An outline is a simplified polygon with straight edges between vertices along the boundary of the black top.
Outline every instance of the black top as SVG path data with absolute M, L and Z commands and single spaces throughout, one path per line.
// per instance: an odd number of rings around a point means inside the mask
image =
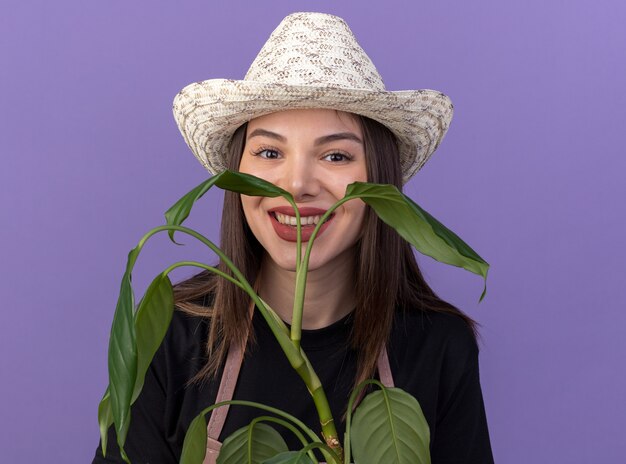
M 431 456 L 433 464 L 488 464 L 493 462 L 479 378 L 477 343 L 467 325 L 459 316 L 429 312 L 411 311 L 396 313 L 388 352 L 394 383 L 417 398 L 428 422 L 431 434 Z M 132 408 L 132 418 L 125 449 L 133 464 L 178 463 L 186 431 L 190 423 L 202 409 L 214 403 L 220 379 L 187 385 L 188 380 L 196 374 L 206 361 L 207 321 L 175 311 L 169 330 L 147 373 L 143 390 Z M 261 315 L 256 311 L 253 320 L 256 343 L 245 356 L 233 398 L 254 401 L 281 409 L 299 418 L 318 434 L 320 427 L 314 404 L 303 382 L 291 367 Z M 345 430 L 342 421 L 356 372 L 356 355 L 346 345 L 352 325 L 352 314 L 330 326 L 316 330 L 303 330 L 301 343 L 324 386 L 341 438 Z M 254 418 L 267 412 L 243 406 L 231 406 L 220 438 L 221 442 L 234 431 L 248 424 Z M 121 463 L 113 426 L 109 432 L 107 458 L 103 459 L 99 446 L 93 463 Z M 300 449 L 302 445 L 288 431 L 280 430 L 291 449 Z

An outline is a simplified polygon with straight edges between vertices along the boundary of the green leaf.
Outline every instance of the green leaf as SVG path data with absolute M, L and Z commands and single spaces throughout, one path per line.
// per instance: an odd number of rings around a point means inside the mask
M 131 284 L 131 273 L 140 250 L 135 247 L 129 254 L 125 273 L 122 280 L 121 288 L 111 333 L 109 348 L 109 371 L 110 383 L 98 407 L 98 417 L 103 455 L 106 455 L 108 428 L 115 422 L 119 446 L 123 448 L 130 420 L 130 407 L 141 391 L 148 367 L 169 326 L 173 311 L 173 294 L 171 282 L 167 276 L 161 274 L 151 283 L 134 316 L 134 300 Z M 129 399 L 128 388 L 132 388 L 132 393 Z M 114 401 L 112 397 L 112 390 L 117 395 Z M 137 366 L 134 373 L 131 372 L 133 365 Z M 129 316 L 133 323 L 129 326 Z
M 180 460 L 180 464 L 202 464 L 206 453 L 207 439 L 207 425 L 205 417 L 206 412 L 202 411 L 191 423 L 184 438 L 183 448 Z
M 131 283 L 131 272 L 138 254 L 138 249 L 134 248 L 129 254 L 125 273 L 122 279 L 119 297 L 112 325 L 109 344 L 108 356 L 109 388 L 111 409 L 114 420 L 118 444 L 122 453 L 130 421 L 130 408 L 137 372 L 137 359 L 136 338 L 134 320 L 134 298 Z
M 111 409 L 110 400 L 110 394 L 108 386 L 104 395 L 98 407 L 98 419 L 100 432 L 101 442 L 101 446 L 103 457 L 106 457 L 106 453 L 108 438 L 108 431 L 109 427 L 113 424 L 113 417 Z
M 181 198 L 171 207 L 165 212 L 166 224 L 180 226 L 189 215 L 194 203 L 204 195 L 219 179 L 222 174 L 219 174 L 204 181 L 186 194 Z M 174 230 L 169 230 L 168 234 L 171 240 L 175 243 L 174 236 Z
M 159 274 L 151 283 L 138 307 L 135 318 L 135 323 L 137 354 L 137 374 L 132 399 L 133 403 L 141 392 L 145 379 L 145 375 L 152 360 L 166 333 L 172 318 L 174 307 L 174 299 L 171 281 L 167 275 Z
M 279 454 L 267 460 L 263 461 L 263 464 L 313 464 L 310 458 L 306 454 L 299 451 L 288 451 Z
M 346 197 L 360 198 L 371 207 L 382 220 L 397 231 L 400 235 L 422 253 L 444 263 L 460 267 L 483 277 L 485 281 L 485 288 L 480 300 L 484 298 L 486 291 L 486 281 L 489 265 L 475 251 L 453 232 L 447 228 L 435 218 L 392 185 L 355 182 L 349 185 L 346 191 Z
M 128 276 L 129 282 L 130 283 L 132 272 L 133 269 L 141 249 L 139 246 L 137 246 L 131 250 L 128 255 L 127 259 L 127 263 L 125 272 Z M 133 303 L 134 305 L 134 301 L 133 299 Z
M 353 455 L 355 463 L 362 464 L 430 464 L 430 455 L 429 450 L 430 434 L 428 424 L 416 399 L 409 394 L 398 388 L 383 388 L 367 395 L 355 411 L 351 430 Z
M 213 185 L 217 185 L 218 187 L 245 195 L 273 197 L 282 196 L 292 200 L 292 196 L 286 191 L 260 178 L 250 175 L 226 170 L 219 174 L 208 179 L 197 186 L 190 191 L 181 198 L 171 207 L 165 212 L 166 224 L 180 226 L 189 215 L 194 203 L 204 195 Z M 175 231 L 171 230 L 168 234 L 171 240 L 175 243 L 174 236 Z
M 244 447 L 249 443 L 252 448 L 255 442 L 265 440 L 275 450 L 270 453 L 272 457 L 282 452 L 287 451 L 287 447 L 282 438 L 274 429 L 261 423 L 262 419 L 276 421 L 290 429 L 290 424 L 281 419 L 286 419 L 296 425 L 312 439 L 318 442 L 314 445 L 308 445 L 301 452 L 306 452 L 306 448 L 313 446 L 322 445 L 318 438 L 313 431 L 295 417 L 275 408 L 254 402 L 239 400 L 231 400 L 214 404 L 204 409 L 192 422 L 185 436 L 180 464 L 202 464 L 205 454 L 207 441 L 205 416 L 214 409 L 228 405 L 234 405 L 252 407 L 273 413 L 281 418 L 270 416 L 263 416 L 256 419 L 248 426 L 237 431 L 227 438 L 222 446 L 221 459 L 227 459 L 227 454 L 231 454 L 230 461 L 217 461 L 231 463 L 236 462 L 236 453 L 242 451 L 238 447 L 236 440 L 243 441 Z M 299 432 L 295 434 L 304 442 L 304 438 Z M 248 436 L 238 436 L 245 433 L 249 431 Z M 231 455 L 235 452 L 235 458 Z M 225 445 L 227 449 L 224 453 Z M 249 440 L 250 436 L 254 439 Z
M 225 171 L 220 174 L 220 178 L 216 181 L 216 185 L 220 188 L 250 196 L 276 197 L 281 196 L 286 198 L 293 199 L 292 195 L 285 190 L 275 185 L 260 178 L 244 173 L 229 171 Z
M 288 451 L 287 445 L 282 437 L 274 428 L 262 423 L 253 423 L 236 431 L 226 439 L 222 445 L 219 455 L 217 459 L 217 464 L 261 464 L 266 460 L 275 456 L 280 453 Z

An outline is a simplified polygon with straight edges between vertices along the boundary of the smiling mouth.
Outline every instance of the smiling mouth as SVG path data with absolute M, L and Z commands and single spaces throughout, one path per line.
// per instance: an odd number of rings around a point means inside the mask
M 283 208 L 282 212 L 275 210 L 269 212 L 271 223 L 278 237 L 289 242 L 297 242 L 297 221 L 296 217 L 289 214 Z M 315 228 L 319 223 L 325 211 L 317 208 L 301 211 L 301 237 L 303 242 L 307 242 L 310 238 Z M 335 213 L 332 213 L 321 226 L 317 236 L 321 236 L 333 220 Z
M 276 212 L 273 212 L 274 218 L 281 224 L 291 226 L 297 226 L 297 217 L 288 215 Z M 301 216 L 301 226 L 313 225 L 317 225 L 320 221 L 321 215 L 317 215 L 313 216 Z

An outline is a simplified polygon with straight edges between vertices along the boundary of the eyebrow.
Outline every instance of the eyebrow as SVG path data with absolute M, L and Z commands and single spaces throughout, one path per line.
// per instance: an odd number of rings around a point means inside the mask
M 247 138 L 248 140 L 256 136 L 263 136 L 271 138 L 278 140 L 282 142 L 286 142 L 286 138 L 283 136 L 277 133 L 263 129 L 258 128 L 254 130 L 249 134 Z
M 331 134 L 317 138 L 313 144 L 317 146 L 336 141 L 345 140 L 350 140 L 360 144 L 364 144 L 358 136 L 351 132 L 341 132 L 339 133 Z M 283 143 L 287 141 L 285 137 L 277 133 L 259 128 L 252 131 L 248 136 L 248 140 L 256 136 L 263 136 L 275 139 Z
M 331 142 L 343 140 L 350 140 L 360 144 L 363 144 L 362 140 L 358 136 L 353 133 L 349 132 L 340 132 L 342 133 L 337 133 L 324 136 L 317 138 L 314 143 L 316 146 L 324 144 Z

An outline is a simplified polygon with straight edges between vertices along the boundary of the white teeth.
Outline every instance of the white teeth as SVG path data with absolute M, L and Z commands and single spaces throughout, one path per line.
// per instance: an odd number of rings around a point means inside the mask
M 295 216 L 291 216 L 275 212 L 275 217 L 279 223 L 288 225 L 293 226 L 297 226 L 297 219 Z M 315 216 L 301 216 L 301 223 L 304 227 L 304 225 L 315 225 L 319 223 L 320 217 L 319 215 Z

